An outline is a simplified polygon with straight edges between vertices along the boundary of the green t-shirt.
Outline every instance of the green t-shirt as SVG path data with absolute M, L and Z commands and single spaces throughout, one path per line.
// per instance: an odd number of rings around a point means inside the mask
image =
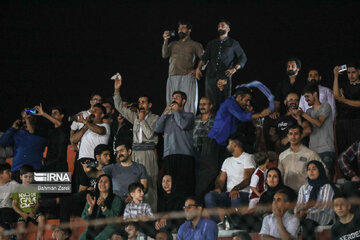
M 40 195 L 34 187 L 24 185 L 20 185 L 22 186 L 17 187 L 11 195 L 10 198 L 14 200 L 17 200 L 18 206 L 23 212 L 27 213 L 31 213 L 34 209 L 40 197 Z

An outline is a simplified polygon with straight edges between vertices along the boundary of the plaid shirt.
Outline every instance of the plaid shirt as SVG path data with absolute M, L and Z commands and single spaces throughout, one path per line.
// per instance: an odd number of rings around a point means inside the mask
M 352 167 L 352 163 L 353 161 L 357 161 L 357 165 L 358 169 L 357 170 L 359 174 L 360 172 L 360 141 L 356 141 L 358 142 L 353 143 L 348 149 L 341 154 L 340 155 L 338 159 L 340 167 L 345 175 L 350 178 L 357 176 L 356 172 Z
M 149 204 L 148 203 L 140 202 L 139 204 L 135 204 L 132 200 L 132 202 L 126 205 L 124 212 L 123 218 L 125 219 L 129 219 L 136 218 L 144 216 L 153 218 L 154 217 L 151 209 Z
M 201 115 L 200 113 L 195 119 L 195 126 L 193 132 L 193 145 L 195 149 L 197 149 L 201 148 L 203 143 L 203 139 L 207 137 L 213 125 L 214 121 L 214 116 L 212 115 L 211 114 L 205 122 L 202 122 Z

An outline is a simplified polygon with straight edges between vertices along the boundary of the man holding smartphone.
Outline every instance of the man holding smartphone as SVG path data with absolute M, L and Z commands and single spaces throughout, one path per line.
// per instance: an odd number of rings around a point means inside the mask
M 169 62 L 169 76 L 167 81 L 166 96 L 167 105 L 171 104 L 173 91 L 183 91 L 187 96 L 188 100 L 184 110 L 187 112 L 191 112 L 196 114 L 197 110 L 198 96 L 198 87 L 196 79 L 194 66 L 196 57 L 200 58 L 203 53 L 203 48 L 201 44 L 190 39 L 190 34 L 192 30 L 192 26 L 189 22 L 179 21 L 178 24 L 178 32 L 179 40 L 169 43 L 170 33 L 168 30 L 163 33 L 163 38 L 164 40 L 162 48 L 162 57 L 165 59 L 170 57 Z

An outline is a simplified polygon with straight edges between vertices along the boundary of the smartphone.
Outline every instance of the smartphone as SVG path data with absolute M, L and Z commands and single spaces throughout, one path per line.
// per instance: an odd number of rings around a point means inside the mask
M 169 35 L 172 37 L 176 36 L 176 31 L 175 30 L 171 30 L 170 32 L 169 30 Z
M 98 166 L 98 161 L 96 160 L 92 161 L 90 161 L 87 163 L 87 167 L 90 168 L 97 168 Z
M 339 67 L 339 71 L 338 72 L 340 73 L 346 71 L 347 71 L 347 65 L 345 64 L 346 65 L 342 65 Z
M 28 115 L 34 115 L 38 113 L 38 111 L 34 108 L 30 108 L 32 109 L 27 109 L 26 112 Z

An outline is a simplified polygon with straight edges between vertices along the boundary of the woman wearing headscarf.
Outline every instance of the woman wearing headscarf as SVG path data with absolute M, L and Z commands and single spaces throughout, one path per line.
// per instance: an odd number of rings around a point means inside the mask
M 303 239 L 315 239 L 315 235 L 314 230 L 316 226 L 321 225 L 328 225 L 332 223 L 335 216 L 331 206 L 332 200 L 334 196 L 338 191 L 334 184 L 330 182 L 326 175 L 325 170 L 321 162 L 314 160 L 307 163 L 307 183 L 301 186 L 298 196 L 297 204 L 295 210 L 297 217 L 301 219 L 301 224 L 303 228 Z
M 99 176 L 96 187 L 94 197 L 87 193 L 87 202 L 85 206 L 81 217 L 85 220 L 92 220 L 104 218 L 109 218 L 119 216 L 122 214 L 124 208 L 121 199 L 117 196 L 113 194 L 113 189 L 111 177 L 105 174 Z M 111 237 L 112 233 L 116 231 L 116 224 L 103 224 L 105 225 L 88 226 L 82 234 L 79 239 L 82 240 L 105 240 Z

